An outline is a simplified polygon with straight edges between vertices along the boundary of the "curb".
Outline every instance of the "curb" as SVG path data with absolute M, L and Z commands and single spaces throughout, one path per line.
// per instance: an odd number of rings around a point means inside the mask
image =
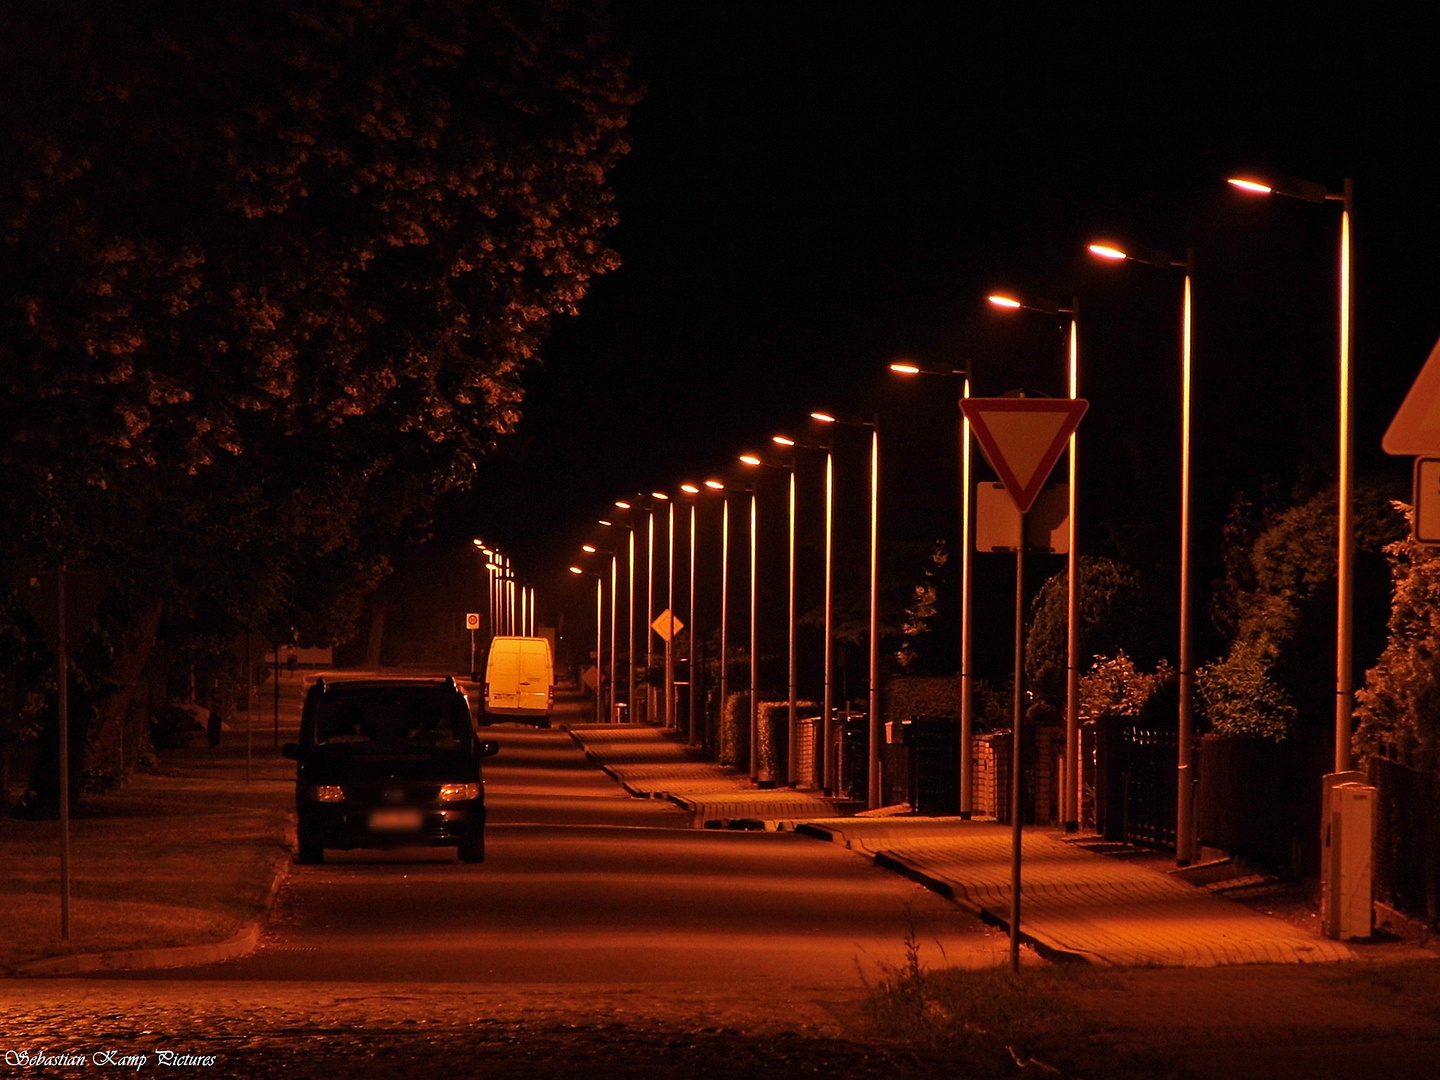
M 956 893 L 953 885 L 882 851 L 872 854 L 873 865 L 911 880 L 977 917 L 986 924 L 1009 932 L 1009 919 Z M 1093 965 L 1096 961 L 1088 955 L 1060 947 L 1025 930 L 1023 924 L 1018 938 L 1044 959 L 1053 963 Z M 847 850 L 854 850 L 850 842 L 840 833 L 814 823 L 802 823 L 793 827 L 795 833 L 826 842 L 844 845 Z
M 231 937 L 219 943 L 69 955 L 45 958 L 16 966 L 9 974 L 25 977 L 67 975 L 111 971 L 152 970 L 196 966 L 244 957 L 256 948 L 279 891 L 288 875 L 294 856 L 288 849 L 275 859 L 272 880 L 263 905 L 261 916 Z

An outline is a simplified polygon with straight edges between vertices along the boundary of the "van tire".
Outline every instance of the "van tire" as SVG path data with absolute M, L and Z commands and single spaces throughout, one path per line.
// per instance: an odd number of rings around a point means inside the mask
M 472 864 L 483 863 L 485 859 L 484 836 L 477 836 L 461 842 L 456 849 L 460 862 Z
M 299 839 L 296 862 L 303 865 L 318 865 L 324 863 L 324 849 L 322 845 L 307 840 Z

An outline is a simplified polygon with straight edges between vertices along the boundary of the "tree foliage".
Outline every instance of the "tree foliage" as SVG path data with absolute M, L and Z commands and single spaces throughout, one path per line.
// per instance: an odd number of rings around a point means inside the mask
M 1364 688 L 1359 691 L 1355 720 L 1355 747 L 1363 756 L 1378 755 L 1397 758 L 1415 767 L 1430 771 L 1440 767 L 1440 554 L 1406 536 L 1385 548 L 1392 572 L 1393 587 L 1388 644 L 1377 662 L 1367 673 Z M 1409 506 L 1402 507 L 1407 516 L 1412 512 Z
M 526 372 L 554 315 L 573 313 L 591 278 L 617 265 L 603 233 L 614 221 L 609 183 L 635 93 L 592 0 L 223 0 L 207 5 L 76 2 L 7 12 L 0 154 L 0 231 L 8 257 L 0 263 L 0 496 L 15 511 L 0 542 L 12 560 L 97 562 L 114 568 L 119 593 L 106 612 L 117 640 L 152 602 L 164 604 L 163 636 L 227 638 L 240 625 L 325 641 L 342 633 L 358 597 L 382 576 L 395 538 L 447 488 L 466 483 L 496 438 L 514 429 Z
M 1078 651 L 1082 664 L 1092 657 L 1129 652 L 1143 655 L 1152 649 L 1150 623 L 1137 575 L 1133 568 L 1110 558 L 1081 556 L 1077 561 L 1079 592 L 1077 597 Z M 1026 653 L 1026 677 L 1028 688 L 1038 697 L 1053 704 L 1065 701 L 1068 646 L 1068 571 L 1062 571 L 1046 581 L 1032 602 Z
M 1337 535 L 1337 496 L 1333 487 L 1266 515 L 1258 529 L 1232 530 L 1231 538 L 1240 549 L 1227 552 L 1227 575 L 1218 622 L 1234 629 L 1226 657 L 1197 671 L 1197 689 L 1210 729 L 1220 734 L 1283 739 L 1308 717 L 1315 724 L 1333 690 L 1333 622 Z M 1404 533 L 1404 521 L 1382 485 L 1361 483 L 1354 488 L 1354 537 L 1359 559 L 1378 559 L 1381 551 Z M 1368 575 L 1357 574 L 1357 655 L 1366 652 L 1369 600 Z

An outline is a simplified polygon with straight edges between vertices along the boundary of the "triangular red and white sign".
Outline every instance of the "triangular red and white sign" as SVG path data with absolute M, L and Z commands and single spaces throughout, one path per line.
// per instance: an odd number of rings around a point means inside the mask
M 1029 510 L 1088 407 L 1088 400 L 1072 398 L 963 398 L 960 406 L 987 458 L 1021 514 Z
M 1437 342 L 1382 438 L 1382 448 L 1389 454 L 1407 456 L 1440 456 L 1440 342 Z

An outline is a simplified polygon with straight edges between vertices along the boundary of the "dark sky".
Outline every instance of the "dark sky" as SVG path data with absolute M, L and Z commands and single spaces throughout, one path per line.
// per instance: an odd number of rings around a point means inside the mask
M 615 176 L 622 268 L 595 283 L 579 317 L 556 324 L 543 367 L 531 377 L 521 432 L 468 496 L 448 502 L 436 533 L 442 543 L 477 534 L 497 540 L 542 590 L 570 560 L 594 518 L 618 496 L 728 471 L 737 454 L 801 423 L 820 404 L 882 416 L 887 531 L 916 541 L 954 531 L 954 386 L 942 380 L 901 384 L 884 366 L 899 353 L 974 366 L 977 393 L 1063 392 L 1063 346 L 1057 323 L 994 315 L 982 298 L 1000 286 L 1046 298 L 1080 297 L 1082 393 L 1093 401 L 1081 435 L 1083 549 L 1165 565 L 1175 542 L 1179 277 L 1146 267 L 1095 265 L 1083 245 L 1102 235 L 1196 256 L 1196 549 L 1213 550 L 1234 493 L 1334 470 L 1337 208 L 1234 195 L 1223 179 L 1248 167 L 1356 188 L 1357 443 L 1361 470 L 1403 477 L 1408 466 L 1378 453 L 1379 436 L 1440 330 L 1440 214 L 1432 167 L 1439 120 L 1435 26 L 1351 13 L 1347 25 L 1301 8 L 1288 21 L 1261 15 L 1264 4 L 1207 16 L 1165 4 L 1124 18 L 1044 5 L 737 3 L 690 3 L 615 3 L 615 26 L 647 91 L 632 120 L 633 151 Z

